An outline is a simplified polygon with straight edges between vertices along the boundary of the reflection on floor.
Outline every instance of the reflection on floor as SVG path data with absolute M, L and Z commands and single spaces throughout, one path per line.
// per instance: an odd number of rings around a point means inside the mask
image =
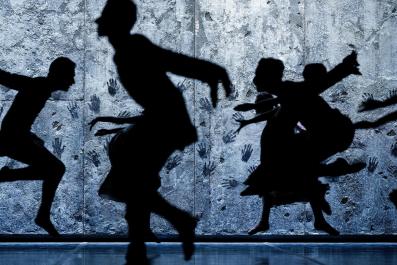
M 160 244 L 148 244 L 152 265 L 178 265 L 182 264 L 199 265 L 278 265 L 286 264 L 291 265 L 309 265 L 314 264 L 341 265 L 345 264 L 352 265 L 388 265 L 397 264 L 397 243 L 390 244 L 372 243 L 359 243 L 242 243 L 219 244 L 215 243 L 198 243 L 196 253 L 192 260 L 188 262 L 183 261 L 180 245 L 176 243 L 162 243 Z M 81 265 L 123 265 L 127 244 L 123 243 L 0 243 L 0 265 L 20 265 L 24 264 L 35 265 L 70 265 L 74 264 Z

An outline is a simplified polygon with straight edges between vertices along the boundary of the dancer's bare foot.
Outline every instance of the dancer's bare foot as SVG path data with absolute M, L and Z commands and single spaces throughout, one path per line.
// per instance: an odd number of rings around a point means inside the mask
M 253 235 L 259 232 L 266 232 L 269 228 L 269 223 L 267 222 L 260 222 L 259 224 L 248 232 L 249 235 Z
M 59 232 L 57 231 L 55 227 L 52 223 L 49 216 L 38 214 L 36 218 L 35 219 L 35 223 L 42 228 L 48 232 L 48 234 L 54 237 L 56 237 L 60 236 Z
M 324 221 L 325 222 L 316 222 L 314 223 L 314 227 L 315 229 L 323 231 L 329 234 L 330 235 L 336 236 L 339 235 L 339 231 L 338 231 L 331 226 L 331 225 Z
M 143 241 L 139 243 L 135 242 L 136 243 L 130 243 L 128 246 L 126 257 L 126 261 L 125 265 L 149 265 L 151 264 L 147 256 L 146 251 L 146 247 Z

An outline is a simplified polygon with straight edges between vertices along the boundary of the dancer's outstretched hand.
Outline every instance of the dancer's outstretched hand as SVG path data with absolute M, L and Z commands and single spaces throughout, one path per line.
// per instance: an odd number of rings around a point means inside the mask
M 92 130 L 92 129 L 96 124 L 97 123 L 100 121 L 100 118 L 98 117 L 94 119 L 90 122 L 89 121 L 90 131 Z
M 238 105 L 235 107 L 234 108 L 235 111 L 243 111 L 243 112 L 252 110 L 253 108 L 254 110 L 254 104 L 250 103 L 245 103 Z
M 343 61 L 343 62 L 351 67 L 352 74 L 357 75 L 362 75 L 359 69 L 359 64 L 357 60 L 357 52 L 353 50 L 350 55 L 346 56 Z
M 218 82 L 214 80 L 209 82 L 208 83 L 210 87 L 210 95 L 213 108 L 216 108 L 218 100 Z
M 231 94 L 232 87 L 230 79 L 225 69 L 221 67 L 217 67 L 216 72 L 211 80 L 208 81 L 211 90 L 210 94 L 213 107 L 216 108 L 216 107 L 218 100 L 218 86 L 221 82 L 223 86 L 227 97 Z
M 110 130 L 105 129 L 101 129 L 95 132 L 97 133 L 93 134 L 96 136 L 102 136 L 107 135 L 112 133 L 112 131 Z
M 229 76 L 227 72 L 223 68 L 222 74 L 220 78 L 220 80 L 223 86 L 225 93 L 226 97 L 229 97 L 232 91 L 232 84 Z
M 239 133 L 241 129 L 250 124 L 248 120 L 242 120 L 238 119 L 240 120 L 235 120 L 240 123 L 240 125 L 238 129 L 237 128 L 236 133 Z

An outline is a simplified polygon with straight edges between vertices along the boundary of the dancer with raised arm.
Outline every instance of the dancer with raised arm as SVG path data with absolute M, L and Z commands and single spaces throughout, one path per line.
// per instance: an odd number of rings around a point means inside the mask
M 353 124 L 349 118 L 341 113 L 337 109 L 333 109 L 318 95 L 350 74 L 360 74 L 356 59 L 356 55 L 353 51 L 344 61 L 329 72 L 321 64 L 311 64 L 306 66 L 303 74 L 306 81 L 298 82 L 282 81 L 283 62 L 272 58 L 262 59 L 258 66 L 254 82 L 260 92 L 266 91 L 278 96 L 269 99 L 259 100 L 254 104 L 242 104 L 235 108 L 240 111 L 268 109 L 249 121 L 241 121 L 240 129 L 248 124 L 266 120 L 269 120 L 262 135 L 261 146 L 261 164 L 246 181 L 248 188 L 241 193 L 247 195 L 262 194 L 264 205 L 261 222 L 249 232 L 253 234 L 268 229 L 268 220 L 270 209 L 273 205 L 291 202 L 298 197 L 311 203 L 315 217 L 315 228 L 335 235 L 339 233 L 325 221 L 322 212 L 331 213 L 330 208 L 324 197 L 326 191 L 328 187 L 317 180 L 318 176 L 338 176 L 359 171 L 365 167 L 365 163 L 348 164 L 346 160 L 339 158 L 334 162 L 327 165 L 322 164 L 324 160 L 337 153 L 346 150 L 352 142 L 355 130 L 365 128 L 362 123 Z M 282 201 L 280 192 L 289 193 Z M 297 193 L 305 194 L 306 199 Z M 275 106 L 279 106 L 275 111 Z

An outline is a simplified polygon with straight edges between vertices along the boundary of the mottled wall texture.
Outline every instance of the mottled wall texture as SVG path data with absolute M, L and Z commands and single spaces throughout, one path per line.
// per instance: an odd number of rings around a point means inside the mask
M 239 193 L 243 188 L 242 182 L 249 174 L 249 170 L 259 163 L 259 137 L 264 124 L 251 125 L 237 135 L 233 133 L 239 126 L 233 121 L 234 105 L 255 100 L 255 89 L 252 83 L 255 68 L 260 58 L 270 56 L 282 59 L 286 66 L 286 79 L 300 80 L 304 64 L 320 61 L 330 68 L 341 61 L 353 49 L 357 50 L 362 76 L 349 77 L 322 95 L 326 100 L 356 121 L 364 117 L 357 109 L 364 93 L 372 93 L 377 97 L 387 96 L 389 90 L 397 88 L 397 0 L 391 0 L 195 0 L 138 0 L 138 22 L 134 31 L 144 34 L 156 44 L 168 49 L 215 62 L 226 67 L 235 86 L 231 99 L 222 99 L 216 110 L 209 107 L 209 87 L 197 81 L 171 76 L 172 80 L 183 92 L 191 118 L 199 132 L 199 141 L 185 150 L 172 155 L 161 173 L 162 181 L 161 193 L 169 200 L 200 217 L 198 233 L 202 235 L 244 235 L 258 221 L 261 203 L 257 197 L 240 197 Z M 46 141 L 45 145 L 66 164 L 67 171 L 60 185 L 52 211 L 53 220 L 60 233 L 74 235 L 125 235 L 124 206 L 98 197 L 97 190 L 109 168 L 106 149 L 109 138 L 97 138 L 89 130 L 88 122 L 97 115 L 136 115 L 142 110 L 126 94 L 119 82 L 112 58 L 114 52 L 107 40 L 97 38 L 95 22 L 105 4 L 105 0 L 1 0 L 0 5 L 0 69 L 31 76 L 45 75 L 51 61 L 59 56 L 68 56 L 78 64 L 76 82 L 68 94 L 54 94 L 34 124 L 34 131 Z M 350 149 L 338 155 L 352 161 L 377 161 L 359 173 L 332 180 L 321 180 L 330 183 L 331 188 L 327 196 L 334 214 L 326 219 L 343 234 L 397 234 L 397 211 L 387 198 L 390 191 L 397 186 L 397 122 L 393 122 L 378 129 L 358 132 Z M 41 197 L 41 182 L 0 183 L 0 234 L 46 234 L 33 222 Z M 271 228 L 267 234 L 297 235 L 318 233 L 312 226 L 313 215 L 308 204 L 297 203 L 276 208 L 271 211 Z M 13 100 L 15 92 L 2 87 L 0 91 L 0 117 L 3 118 Z M 175 233 L 165 221 L 154 216 L 151 223 L 157 233 L 171 234 Z M 19 167 L 18 163 L 2 156 L 0 166 Z M 366 113 L 372 119 L 394 108 Z M 246 119 L 253 114 L 244 113 Z

